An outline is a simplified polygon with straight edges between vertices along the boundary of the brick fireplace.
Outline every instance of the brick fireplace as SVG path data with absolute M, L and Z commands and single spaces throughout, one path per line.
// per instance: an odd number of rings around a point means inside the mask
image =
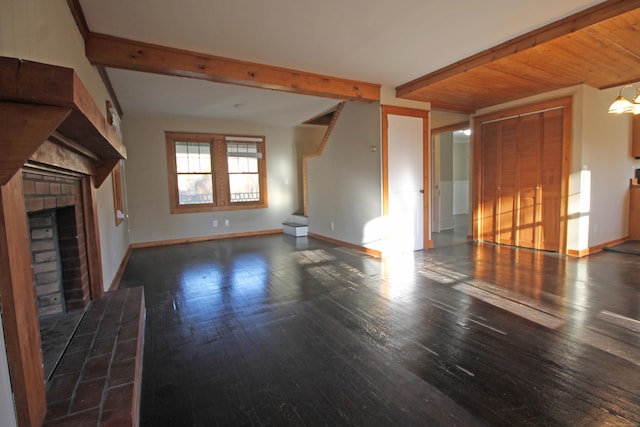
M 69 308 L 83 308 L 103 295 L 102 271 L 96 190 L 110 174 L 115 165 L 126 156 L 126 149 L 73 69 L 0 56 L 0 198 L 0 299 L 6 351 L 18 423 L 22 426 L 38 426 L 42 424 L 47 407 L 37 305 L 49 314 Z M 54 288 L 60 292 L 55 296 Z
M 91 299 L 85 234 L 81 199 L 82 195 L 80 178 L 34 170 L 23 172 L 23 182 L 25 206 L 29 219 L 30 237 L 38 318 L 86 308 Z

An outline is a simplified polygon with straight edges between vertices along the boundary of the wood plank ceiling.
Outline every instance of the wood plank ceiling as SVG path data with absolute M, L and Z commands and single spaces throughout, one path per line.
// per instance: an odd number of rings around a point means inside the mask
M 433 109 L 471 113 L 478 109 L 574 85 L 585 84 L 602 89 L 640 81 L 640 0 L 616 0 L 606 2 L 531 32 L 400 86 L 396 88 L 396 95 L 401 98 L 430 102 Z

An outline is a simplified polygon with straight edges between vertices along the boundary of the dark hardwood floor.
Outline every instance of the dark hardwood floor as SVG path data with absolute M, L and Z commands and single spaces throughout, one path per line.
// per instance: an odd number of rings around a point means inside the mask
M 468 241 L 468 235 L 470 234 L 468 231 L 468 214 L 457 214 L 453 216 L 453 228 L 445 229 L 438 232 L 432 232 L 431 236 L 434 247 L 439 248 L 461 244 L 466 244 Z
M 640 256 L 605 252 L 581 259 L 498 246 L 469 244 L 416 253 L 383 261 L 313 239 L 279 235 L 134 250 L 120 287 L 144 286 L 147 309 L 141 416 L 142 426 L 288 425 L 421 426 L 632 426 L 640 424 Z

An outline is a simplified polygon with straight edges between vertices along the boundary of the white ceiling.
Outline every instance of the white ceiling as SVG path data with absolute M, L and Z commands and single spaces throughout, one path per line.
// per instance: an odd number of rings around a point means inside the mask
M 328 110 L 340 102 L 340 100 L 307 96 L 227 84 L 215 83 L 193 79 L 151 74 L 117 69 L 109 69 L 108 74 L 118 98 L 126 115 L 162 115 L 233 120 L 289 127 L 298 125 L 320 113 Z
M 90 31 L 220 56 L 394 87 L 600 2 L 584 0 L 478 0 L 325 0 L 321 2 L 308 0 L 80 0 Z M 288 126 L 296 125 L 334 105 L 339 101 L 181 78 L 151 75 L 137 72 L 107 69 L 125 114 L 163 114 L 245 120 Z

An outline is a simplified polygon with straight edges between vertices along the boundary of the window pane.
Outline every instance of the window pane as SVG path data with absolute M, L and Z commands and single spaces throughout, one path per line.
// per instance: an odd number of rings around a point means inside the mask
M 187 143 L 183 142 L 177 142 L 175 143 L 176 151 L 176 155 L 186 155 L 187 153 Z
M 176 142 L 176 167 L 178 173 L 211 173 L 211 164 L 210 143 Z
M 254 158 L 246 157 L 228 157 L 228 173 L 258 173 L 258 159 Z
M 231 173 L 236 173 L 240 172 L 239 162 L 239 158 L 237 157 L 228 157 L 228 172 Z
M 256 173 L 258 172 L 258 159 L 254 158 L 247 158 L 247 172 Z
M 260 197 L 259 174 L 229 174 L 229 183 L 231 199 L 231 202 L 240 202 L 259 201 Z
M 227 155 L 239 157 L 262 158 L 262 154 L 260 150 L 260 145 L 253 143 L 227 143 Z
M 187 156 L 181 157 L 176 156 L 176 164 L 177 172 L 180 173 L 185 173 L 189 171 L 189 164 Z
M 176 160 L 176 165 L 178 173 L 188 172 L 188 152 L 187 143 L 181 142 L 175 142 Z
M 227 152 L 232 153 L 257 153 L 257 144 L 253 143 L 227 143 Z
M 192 204 L 213 203 L 212 174 L 178 174 L 178 186 L 179 204 Z

